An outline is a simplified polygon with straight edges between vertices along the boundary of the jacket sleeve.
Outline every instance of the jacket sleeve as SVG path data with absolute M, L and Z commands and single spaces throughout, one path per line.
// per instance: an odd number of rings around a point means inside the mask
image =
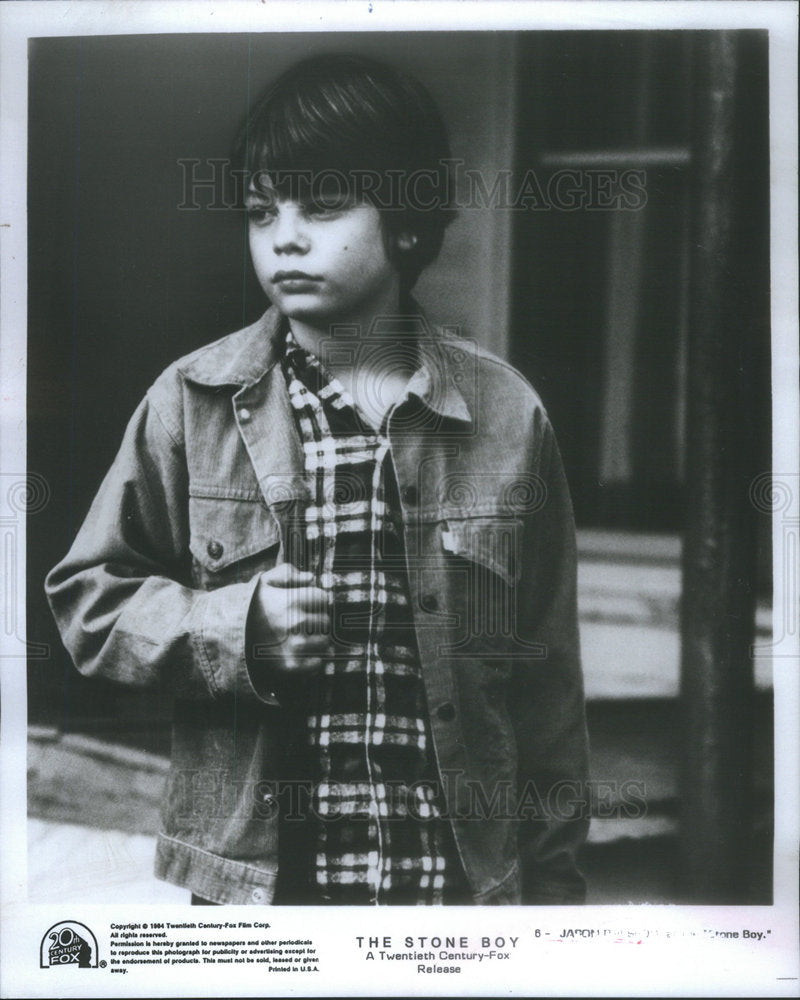
M 587 835 L 589 822 L 588 782 L 588 747 L 577 615 L 577 556 L 572 506 L 559 452 L 550 424 L 545 419 L 538 465 L 542 504 L 531 517 L 525 539 L 520 582 L 519 629 L 526 642 L 540 643 L 540 652 L 515 667 L 509 704 L 517 738 L 521 803 L 535 804 L 527 813 L 521 808 L 518 842 L 522 868 L 522 890 L 524 903 L 562 904 L 579 903 L 585 900 L 585 882 L 577 866 L 577 855 Z
M 188 492 L 185 454 L 172 419 L 169 431 L 149 394 L 133 414 L 119 451 L 67 556 L 49 573 L 44 587 L 65 645 L 80 672 L 139 687 L 160 684 L 181 698 L 200 699 L 234 695 L 273 701 L 249 671 L 245 653 L 246 620 L 259 577 L 207 592 L 189 587 Z

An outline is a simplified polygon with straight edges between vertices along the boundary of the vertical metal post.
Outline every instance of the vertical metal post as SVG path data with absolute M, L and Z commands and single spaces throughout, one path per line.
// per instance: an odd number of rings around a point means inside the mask
M 737 213 L 748 208 L 737 192 L 736 121 L 737 41 L 735 32 L 698 32 L 693 41 L 694 104 L 693 179 L 693 223 L 688 358 L 687 447 L 686 456 L 687 510 L 683 565 L 681 697 L 685 727 L 681 794 L 682 867 L 686 900 L 709 903 L 746 903 L 749 879 L 748 856 L 752 804 L 751 775 L 753 672 L 749 651 L 754 623 L 754 512 L 747 496 L 752 474 L 747 375 L 742 360 L 746 338 L 755 336 L 745 312 L 737 314 L 738 283 L 742 278 L 742 248 L 737 242 Z

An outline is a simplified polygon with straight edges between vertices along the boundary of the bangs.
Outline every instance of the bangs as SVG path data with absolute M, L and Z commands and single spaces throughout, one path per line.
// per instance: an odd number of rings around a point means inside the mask
M 329 56 L 313 58 L 298 65 L 279 79 L 251 111 L 237 139 L 237 167 L 243 167 L 257 188 L 268 186 L 282 197 L 302 196 L 319 187 L 336 188 L 339 196 L 382 187 L 388 174 L 411 173 L 449 155 L 442 122 L 428 94 L 414 81 L 400 76 L 378 63 L 358 57 Z

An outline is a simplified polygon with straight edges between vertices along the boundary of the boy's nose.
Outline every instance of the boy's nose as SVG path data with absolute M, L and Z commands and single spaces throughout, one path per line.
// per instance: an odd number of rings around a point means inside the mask
M 273 245 L 276 253 L 304 253 L 308 251 L 310 243 L 301 219 L 295 212 L 281 212 L 272 227 Z

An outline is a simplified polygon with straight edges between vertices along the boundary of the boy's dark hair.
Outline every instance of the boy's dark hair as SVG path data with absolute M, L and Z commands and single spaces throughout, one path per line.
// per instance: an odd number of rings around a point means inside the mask
M 271 187 L 279 196 L 297 199 L 325 197 L 333 186 L 372 202 L 381 212 L 390 260 L 398 269 L 403 289 L 410 289 L 425 266 L 435 258 L 441 247 L 445 229 L 453 217 L 449 144 L 445 127 L 431 95 L 419 82 L 375 60 L 353 55 L 328 54 L 315 56 L 298 63 L 273 82 L 250 112 L 238 135 L 234 151 L 235 168 L 246 170 L 246 186 Z M 398 249 L 398 236 L 406 234 L 405 249 Z

